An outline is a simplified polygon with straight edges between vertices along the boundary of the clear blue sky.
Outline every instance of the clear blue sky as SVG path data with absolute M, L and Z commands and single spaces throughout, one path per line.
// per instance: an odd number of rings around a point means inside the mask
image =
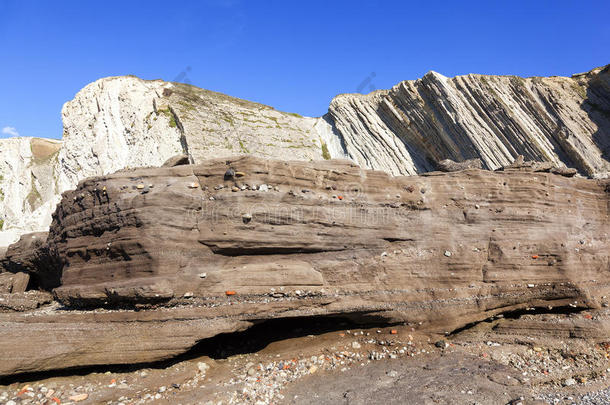
M 87 84 L 101 77 L 131 74 L 147 79 L 174 80 L 189 67 L 187 78 L 194 85 L 273 106 L 278 109 L 313 116 L 323 115 L 335 94 L 391 87 L 401 80 L 418 78 L 431 69 L 449 76 L 468 73 L 511 74 L 525 76 L 568 75 L 610 63 L 610 1 L 524 1 L 439 2 L 435 1 L 285 1 L 221 0 L 191 2 L 171 1 L 40 1 L 0 0 L 0 130 L 10 126 L 22 136 L 62 137 L 61 106 Z M 365 87 L 360 86 L 374 71 L 375 77 Z

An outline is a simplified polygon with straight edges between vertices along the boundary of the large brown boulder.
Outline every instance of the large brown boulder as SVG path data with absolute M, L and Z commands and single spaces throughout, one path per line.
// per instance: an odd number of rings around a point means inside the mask
M 475 169 L 413 177 L 392 177 L 383 172 L 363 170 L 348 161 L 296 162 L 271 161 L 250 157 L 211 160 L 198 165 L 130 170 L 82 181 L 76 190 L 65 193 L 56 211 L 47 242 L 62 284 L 53 293 L 64 306 L 64 311 L 0 315 L 0 351 L 18 353 L 0 364 L 0 374 L 97 364 L 134 363 L 162 360 L 184 351 L 203 338 L 242 329 L 267 319 L 288 317 L 341 316 L 361 321 L 398 322 L 446 333 L 490 317 L 534 307 L 575 310 L 601 307 L 609 294 L 609 198 L 606 181 L 563 177 L 552 173 L 515 170 L 493 172 Z M 124 308 L 118 311 L 70 311 L 70 308 Z M 43 341 L 57 342 L 38 352 L 27 349 L 44 345 Z

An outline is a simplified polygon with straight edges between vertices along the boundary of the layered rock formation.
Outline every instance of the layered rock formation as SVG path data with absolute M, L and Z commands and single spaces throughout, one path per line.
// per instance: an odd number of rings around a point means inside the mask
M 536 77 L 523 79 L 515 76 L 489 76 L 472 74 L 450 78 L 432 71 L 419 80 L 402 82 L 390 89 L 377 91 L 368 95 L 350 94 L 337 96 L 331 103 L 329 113 L 337 131 L 342 138 L 349 157 L 364 166 L 387 171 L 396 174 L 414 174 L 434 170 L 436 162 L 445 159 L 460 161 L 479 157 L 487 169 L 495 169 L 511 163 L 518 155 L 524 155 L 527 160 L 544 161 L 575 168 L 584 175 L 607 178 L 610 170 L 610 68 L 606 66 L 587 73 L 566 77 Z
M 270 107 L 183 84 L 160 81 L 145 81 L 131 76 L 100 79 L 84 88 L 61 109 L 64 129 L 62 142 L 25 138 L 0 139 L 0 154 L 7 158 L 0 160 L 0 191 L 11 197 L 4 201 L 0 200 L 0 217 L 4 222 L 4 232 L 0 232 L 0 246 L 7 246 L 25 232 L 46 230 L 61 193 L 74 188 L 79 181 L 87 177 L 112 173 L 120 169 L 147 166 L 159 166 L 169 158 L 182 153 L 187 155 L 191 163 L 218 156 L 236 154 L 251 154 L 255 156 L 305 160 L 327 159 L 331 156 L 342 156 L 341 147 L 325 119 L 304 117 L 297 114 L 280 112 Z M 42 150 L 47 143 L 52 150 L 47 157 Z
M 471 75 L 448 78 L 432 71 L 420 80 L 402 82 L 390 90 L 377 91 L 368 95 L 339 95 L 331 102 L 328 114 L 320 118 L 311 118 L 277 111 L 270 107 L 179 83 L 141 80 L 135 77 L 117 77 L 101 79 L 85 87 L 61 110 L 64 124 L 63 147 L 56 153 L 59 143 L 52 141 L 13 139 L 0 141 L 0 153 L 8 158 L 0 161 L 0 188 L 11 198 L 0 204 L 4 232 L 0 232 L 0 245 L 6 246 L 24 232 L 45 230 L 61 192 L 72 189 L 85 177 L 109 174 L 123 168 L 160 165 L 171 156 L 184 153 L 192 163 L 200 163 L 209 158 L 237 154 L 308 161 L 347 157 L 364 167 L 394 174 L 416 174 L 434 170 L 438 162 L 447 159 L 459 162 L 470 159 L 480 159 L 484 168 L 495 169 L 511 163 L 519 154 L 530 160 L 549 162 L 558 167 L 576 168 L 583 176 L 608 177 L 610 146 L 610 74 L 607 66 L 571 77 L 529 78 Z M 39 162 L 27 148 L 31 143 L 54 145 L 48 162 Z
M 478 169 L 410 177 L 391 177 L 387 173 L 362 169 L 348 161 L 290 162 L 238 157 L 209 160 L 197 165 L 127 170 L 82 181 L 74 191 L 66 192 L 55 214 L 47 242 L 49 277 L 60 277 L 61 285 L 52 291 L 63 310 L 43 309 L 22 314 L 13 312 L 0 314 L 0 350 L 7 354 L 0 365 L 0 375 L 99 364 L 132 364 L 165 359 L 184 351 L 205 338 L 250 327 L 265 320 L 292 317 L 341 316 L 364 322 L 403 323 L 443 333 L 502 314 L 533 308 L 576 311 L 608 305 L 610 261 L 608 241 L 610 194 L 609 181 L 566 177 L 523 164 L 497 173 Z M 608 334 L 608 319 L 598 320 L 595 339 Z M 40 277 L 37 267 L 25 264 L 24 269 Z

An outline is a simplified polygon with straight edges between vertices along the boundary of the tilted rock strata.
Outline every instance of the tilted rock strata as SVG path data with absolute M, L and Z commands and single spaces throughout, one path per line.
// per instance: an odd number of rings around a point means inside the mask
M 610 170 L 610 66 L 570 77 L 524 78 L 513 76 L 491 76 L 472 74 L 450 78 L 432 71 L 419 80 L 402 82 L 390 89 L 377 91 L 368 95 L 350 94 L 337 96 L 331 103 L 329 113 L 350 157 L 364 167 L 384 170 L 394 174 L 415 174 L 434 170 L 436 162 L 445 159 L 457 161 L 480 158 L 487 169 L 496 169 L 509 164 L 519 155 L 524 155 L 527 160 L 544 161 L 575 168 L 587 176 L 608 177 Z
M 27 362 L 14 358 L 0 366 L 0 374 L 95 364 L 145 362 L 164 359 L 187 349 L 200 339 L 249 326 L 270 318 L 336 315 L 387 322 L 403 322 L 444 333 L 495 315 L 528 308 L 599 308 L 609 294 L 609 181 L 572 178 L 522 168 L 493 172 L 475 169 L 413 177 L 391 177 L 384 172 L 363 170 L 348 161 L 310 162 L 286 162 L 240 157 L 169 168 L 129 170 L 82 181 L 75 191 L 66 192 L 56 212 L 47 243 L 61 265 L 55 268 L 62 282 L 53 294 L 65 307 L 65 318 L 47 311 L 25 317 L 14 314 L 0 316 L 6 327 L 0 333 L 0 349 L 4 350 L 17 332 L 45 329 L 45 338 L 63 342 L 46 353 L 29 352 Z M 111 312 L 102 316 L 78 308 L 139 306 L 144 310 Z M 113 344 L 105 323 L 132 336 L 129 345 Z M 171 328 L 178 327 L 183 338 L 168 343 L 165 337 Z M 36 343 L 37 337 L 23 338 L 16 344 L 23 349 Z M 89 341 L 108 349 L 88 349 Z M 225 179 L 229 167 L 235 175 Z M 169 307 L 145 310 L 152 305 Z M 72 318 L 70 309 L 81 316 Z

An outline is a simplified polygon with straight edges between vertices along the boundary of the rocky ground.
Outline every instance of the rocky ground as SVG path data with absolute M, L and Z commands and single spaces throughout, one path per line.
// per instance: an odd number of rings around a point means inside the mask
M 320 319 L 306 324 L 283 322 L 272 323 L 240 333 L 221 336 L 201 344 L 190 352 L 171 362 L 152 364 L 138 368 L 90 369 L 82 371 L 40 374 L 16 377 L 0 387 L 0 403 L 9 405 L 24 404 L 142 404 L 146 403 L 173 404 L 274 404 L 397 403 L 428 404 L 606 404 L 610 402 L 610 344 L 597 344 L 579 339 L 565 339 L 544 337 L 504 336 L 493 331 L 497 325 L 492 322 L 473 327 L 451 336 L 422 333 L 410 327 L 400 325 L 380 328 L 355 328 L 347 322 Z M 574 318 L 588 315 L 574 314 Z

